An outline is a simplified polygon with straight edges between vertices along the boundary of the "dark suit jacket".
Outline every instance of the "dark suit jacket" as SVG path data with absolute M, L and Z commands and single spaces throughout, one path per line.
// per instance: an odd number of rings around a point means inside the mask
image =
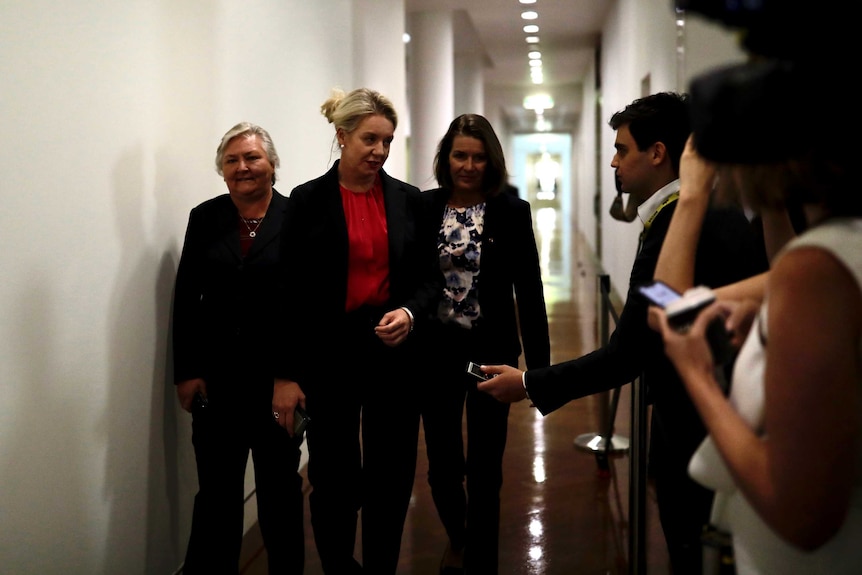
M 685 465 L 693 451 L 705 435 L 705 430 L 672 364 L 665 356 L 661 336 L 647 325 L 647 303 L 636 291 L 636 286 L 651 281 L 664 238 L 676 206 L 675 201 L 660 211 L 645 236 L 642 248 L 636 257 L 631 273 L 626 301 L 618 323 L 607 345 L 584 356 L 543 369 L 529 371 L 525 378 L 530 399 L 543 414 L 548 414 L 571 400 L 624 385 L 643 374 L 654 406 L 654 416 L 661 418 L 662 427 L 668 436 L 673 437 L 679 463 Z M 694 285 L 721 286 L 749 277 L 767 269 L 762 247 L 758 244 L 751 225 L 741 210 L 730 208 L 711 208 L 707 213 L 697 248 Z
M 269 208 L 246 257 L 241 256 L 237 210 L 227 193 L 208 200 L 191 210 L 176 279 L 173 315 L 174 382 L 200 377 L 208 380 L 229 375 L 236 368 L 272 375 L 268 364 L 273 334 L 270 318 L 274 308 L 278 276 L 279 236 L 288 199 L 274 190 Z
M 540 267 L 529 202 L 510 194 L 502 193 L 487 200 L 483 232 L 478 291 L 482 320 L 477 330 L 476 340 L 482 343 L 473 360 L 483 363 L 516 362 L 523 349 L 527 366 L 531 368 L 548 366 L 550 362 L 550 348 L 547 316 Z M 450 192 L 442 187 L 426 192 L 436 218 L 438 231 Z
M 306 375 L 338 360 L 336 342 L 346 319 L 345 307 L 348 273 L 348 231 L 340 192 L 337 161 L 326 174 L 297 187 L 292 191 L 282 234 L 281 314 L 279 324 L 279 351 L 277 355 L 277 376 L 302 383 Z M 389 260 L 389 300 L 384 307 L 389 311 L 405 305 L 415 315 L 415 330 L 422 330 L 422 323 L 441 288 L 442 278 L 436 256 L 432 220 L 418 188 L 393 178 L 380 170 L 388 230 Z M 412 333 L 403 346 L 414 338 Z

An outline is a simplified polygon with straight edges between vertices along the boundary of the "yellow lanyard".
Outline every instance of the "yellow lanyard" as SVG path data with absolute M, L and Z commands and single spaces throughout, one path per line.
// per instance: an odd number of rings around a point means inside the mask
M 654 220 L 663 209 L 670 204 L 675 201 L 679 198 L 679 191 L 675 191 L 670 195 L 658 206 L 647 220 L 644 225 L 643 235 L 645 235 Z
M 652 223 L 661 211 L 663 209 L 675 201 L 679 198 L 679 190 L 666 197 L 650 216 L 644 224 L 644 228 L 640 234 L 637 252 L 639 253 L 643 245 L 644 239 L 647 232 Z

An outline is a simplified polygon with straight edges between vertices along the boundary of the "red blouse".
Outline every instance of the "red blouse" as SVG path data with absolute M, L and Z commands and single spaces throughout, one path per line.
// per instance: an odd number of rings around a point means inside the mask
M 349 247 L 347 295 L 345 309 L 348 313 L 364 305 L 381 306 L 389 299 L 389 262 L 387 222 L 381 181 L 379 175 L 372 188 L 366 192 L 354 192 L 340 185 L 343 208 L 347 224 Z

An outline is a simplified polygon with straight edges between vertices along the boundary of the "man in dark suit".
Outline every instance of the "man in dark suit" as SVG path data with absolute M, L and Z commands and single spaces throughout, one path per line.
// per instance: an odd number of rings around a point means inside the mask
M 502 401 L 517 401 L 528 397 L 544 416 L 571 400 L 618 387 L 643 375 L 653 405 L 650 453 L 650 470 L 654 478 L 660 516 L 674 574 L 694 574 L 702 572 L 700 532 L 708 520 L 713 494 L 689 479 L 686 468 L 693 452 L 705 436 L 705 429 L 671 363 L 665 357 L 661 339 L 647 324 L 647 302 L 637 294 L 636 287 L 650 281 L 679 195 L 679 162 L 690 128 L 687 95 L 659 93 L 636 100 L 611 117 L 609 124 L 616 131 L 615 154 L 611 163 L 622 190 L 638 203 L 638 218 L 644 223 L 639 249 L 631 272 L 625 306 L 607 345 L 579 358 L 527 372 L 501 366 L 487 366 L 486 373 L 501 374 L 478 386 Z M 738 281 L 766 269 L 767 263 L 742 210 L 724 208 L 709 210 L 697 248 L 695 283 L 715 287 Z

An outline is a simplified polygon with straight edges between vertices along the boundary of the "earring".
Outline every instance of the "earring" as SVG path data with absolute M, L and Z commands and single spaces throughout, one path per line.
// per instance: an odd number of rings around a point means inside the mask
M 342 149 L 346 146 L 344 144 L 340 144 L 340 148 Z

